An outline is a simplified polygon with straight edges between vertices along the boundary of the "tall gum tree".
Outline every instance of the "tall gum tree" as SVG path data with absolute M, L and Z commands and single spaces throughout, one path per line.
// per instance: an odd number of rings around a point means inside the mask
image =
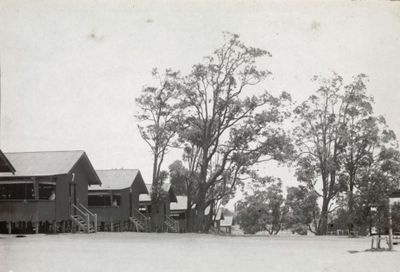
M 174 139 L 176 135 L 179 121 L 179 107 L 176 106 L 176 100 L 180 87 L 179 80 L 180 82 L 179 73 L 167 69 L 162 75 L 154 68 L 152 74 L 158 83 L 158 86 L 145 87 L 142 91 L 142 95 L 136 99 L 136 103 L 140 110 L 136 115 L 136 118 L 139 122 L 138 127 L 141 136 L 149 146 L 153 157 L 152 190 L 151 198 L 153 207 L 152 210 L 155 211 L 158 204 L 165 196 L 161 188 L 163 182 L 166 178 L 167 172 L 162 171 L 162 165 L 166 154 L 169 148 L 174 145 Z M 154 226 L 156 220 L 152 216 L 152 222 Z
M 322 198 L 321 216 L 318 223 L 317 234 L 326 234 L 327 230 L 328 213 L 330 204 L 337 194 L 344 189 L 337 176 L 340 166 L 340 155 L 343 149 L 343 125 L 344 114 L 342 106 L 340 92 L 343 86 L 343 79 L 339 75 L 335 75 L 330 79 L 326 79 L 315 77 L 314 80 L 319 81 L 320 86 L 314 95 L 311 96 L 294 110 L 294 119 L 297 124 L 294 130 L 295 143 L 298 149 L 296 173 L 299 181 L 306 182 L 307 186 L 319 194 Z M 321 189 L 319 192 L 318 185 L 320 185 Z
M 366 94 L 366 77 L 363 73 L 355 76 L 350 84 L 345 85 L 341 76 L 334 74 L 332 78 L 326 79 L 317 77 L 313 78 L 321 85 L 317 91 L 295 109 L 294 114 L 297 125 L 294 131 L 295 142 L 298 149 L 297 164 L 297 174 L 298 180 L 306 183 L 308 187 L 318 192 L 322 199 L 321 215 L 318 224 L 317 234 L 326 234 L 328 215 L 339 193 L 346 191 L 349 217 L 349 229 L 353 224 L 353 208 L 354 204 L 353 193 L 360 179 L 360 174 L 366 172 L 364 168 L 369 166 L 377 149 L 384 144 L 389 144 L 395 139 L 392 131 L 388 130 L 383 117 L 374 115 L 372 105 L 373 99 Z
M 180 97 L 181 101 L 180 106 L 183 111 L 185 118 L 179 134 L 181 142 L 198 149 L 198 190 L 196 199 L 197 221 L 197 231 L 207 231 L 208 226 L 204 214 L 206 207 L 227 195 L 232 193 L 238 184 L 254 164 L 273 159 L 282 160 L 290 153 L 291 146 L 285 132 L 277 126 L 289 115 L 284 109 L 290 100 L 290 96 L 285 92 L 276 98 L 266 91 L 259 95 L 245 96 L 246 92 L 264 80 L 271 72 L 258 69 L 256 65 L 256 59 L 272 55 L 268 52 L 261 49 L 246 46 L 239 39 L 238 35 L 225 33 L 225 43 L 210 56 L 206 57 L 204 62 L 193 66 L 191 73 L 185 79 Z
M 342 99 L 345 112 L 343 126 L 345 130 L 342 158 L 343 167 L 340 176 L 347 183 L 347 209 L 348 225 L 349 231 L 353 231 L 354 221 L 354 194 L 355 190 L 359 188 L 360 184 L 364 178 L 365 173 L 372 169 L 372 162 L 377 161 L 383 147 L 397 147 L 396 137 L 393 131 L 388 128 L 384 117 L 375 115 L 373 111 L 373 98 L 366 94 L 366 76 L 362 74 L 356 76 L 351 84 L 345 86 L 345 93 Z

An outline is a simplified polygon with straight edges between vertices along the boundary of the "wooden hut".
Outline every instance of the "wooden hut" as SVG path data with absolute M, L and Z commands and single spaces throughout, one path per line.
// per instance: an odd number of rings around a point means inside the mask
M 177 221 L 170 217 L 170 206 L 171 202 L 177 202 L 176 196 L 171 185 L 166 183 L 162 185 L 162 190 L 169 196 L 163 199 L 163 201 L 156 206 L 152 206 L 151 199 L 152 184 L 146 184 L 149 194 L 147 195 L 140 195 L 139 200 L 140 207 L 139 210 L 148 217 L 151 218 L 151 229 L 154 231 L 164 231 L 179 232 L 179 224 Z
M 187 209 L 187 196 L 177 196 L 177 202 L 173 203 L 170 204 L 170 214 L 171 218 L 177 221 L 179 225 L 179 231 L 182 232 L 186 232 Z
M 16 170 L 14 174 L 10 173 L 0 173 L 0 231 L 9 233 L 24 232 L 40 232 L 74 231 L 78 229 L 88 232 L 94 232 L 96 228 L 96 216 L 87 209 L 88 199 L 88 184 L 101 184 L 97 174 L 84 151 L 50 151 L 48 152 L 32 152 L 4 153 Z
M 187 200 L 188 202 L 187 196 L 176 196 L 178 202 L 174 203 L 170 203 L 170 214 L 171 218 L 177 221 L 179 225 L 179 228 L 180 232 L 185 232 L 190 230 L 194 224 L 195 216 L 196 212 L 193 207 L 191 208 L 190 213 L 191 214 L 187 214 L 189 213 L 187 209 Z
M 148 231 L 149 227 L 148 218 L 139 211 L 139 195 L 144 194 L 148 195 L 148 191 L 141 174 L 139 170 L 129 169 L 113 169 L 111 170 L 96 170 L 101 181 L 102 185 L 93 185 L 89 187 L 89 194 L 88 198 L 90 210 L 94 211 L 98 216 L 99 225 L 101 230 L 125 230 Z

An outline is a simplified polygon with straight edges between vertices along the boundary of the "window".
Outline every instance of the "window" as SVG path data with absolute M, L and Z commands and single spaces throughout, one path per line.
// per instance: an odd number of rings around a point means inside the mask
M 139 211 L 142 213 L 151 213 L 151 205 L 140 205 L 139 207 Z
M 112 206 L 120 206 L 121 200 L 121 196 L 119 195 L 113 195 L 113 201 Z
M 103 194 L 104 195 L 89 195 L 88 198 L 88 205 L 91 206 L 111 206 L 111 197 L 112 196 Z
M 171 212 L 171 217 L 176 220 L 183 219 L 185 219 L 185 212 Z
M 48 200 L 55 200 L 55 196 L 56 188 L 55 184 L 53 184 L 43 183 L 45 184 L 39 183 L 39 199 Z
M 0 199 L 16 199 L 20 200 L 29 199 L 35 199 L 33 183 L 23 183 L 16 182 L 14 183 L 4 184 L 0 184 Z

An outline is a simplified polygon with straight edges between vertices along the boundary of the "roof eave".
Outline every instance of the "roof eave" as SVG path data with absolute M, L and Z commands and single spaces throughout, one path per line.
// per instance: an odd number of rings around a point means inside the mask
M 138 170 L 137 174 L 132 184 L 132 186 L 133 186 L 135 182 L 139 182 L 138 187 L 138 193 L 141 194 L 149 194 L 149 192 L 145 183 L 141 174 L 139 170 Z
M 96 171 L 90 161 L 86 153 L 86 152 L 83 151 L 82 155 L 80 157 L 71 168 L 68 173 L 69 174 L 71 173 L 74 168 L 79 162 L 82 158 L 84 158 L 90 169 L 89 169 L 91 173 L 94 178 L 92 179 L 88 179 L 88 185 L 100 185 L 102 184 L 100 179 Z
M 4 161 L 5 165 L 7 171 L 3 171 L 6 172 L 10 172 L 14 174 L 15 174 L 16 170 L 15 169 L 11 163 L 2 151 L 0 149 L 0 158 Z

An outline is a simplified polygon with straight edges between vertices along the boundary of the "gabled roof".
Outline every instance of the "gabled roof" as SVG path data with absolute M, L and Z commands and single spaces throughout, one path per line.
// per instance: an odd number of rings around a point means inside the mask
M 168 192 L 169 194 L 170 202 L 177 202 L 177 199 L 172 187 L 170 183 L 164 183 L 162 186 L 163 191 Z M 147 189 L 149 193 L 148 195 L 140 195 L 139 197 L 139 201 L 142 202 L 147 202 L 151 201 L 151 197 L 152 185 L 150 184 L 146 184 Z
M 29 152 L 25 152 L 5 153 L 5 154 L 16 170 L 14 176 L 10 173 L 0 173 L 0 177 L 24 177 L 47 176 L 70 174 L 76 164 L 82 163 L 89 180 L 89 184 L 99 184 L 101 183 L 94 169 L 85 152 L 80 150 L 78 151 L 51 151 Z
M 0 149 L 0 172 L 9 172 L 13 173 L 15 172 L 15 168 L 13 166 L 2 151 Z
M 96 185 L 90 186 L 89 190 L 117 190 L 129 188 L 135 186 L 137 189 L 139 194 L 148 194 L 148 191 L 141 174 L 139 170 L 135 169 L 111 169 L 107 170 L 96 170 L 97 173 L 101 181 L 101 185 Z
M 184 210 L 188 209 L 187 208 L 187 196 L 176 196 L 177 200 L 177 202 L 175 203 L 171 203 L 170 208 L 171 211 Z

